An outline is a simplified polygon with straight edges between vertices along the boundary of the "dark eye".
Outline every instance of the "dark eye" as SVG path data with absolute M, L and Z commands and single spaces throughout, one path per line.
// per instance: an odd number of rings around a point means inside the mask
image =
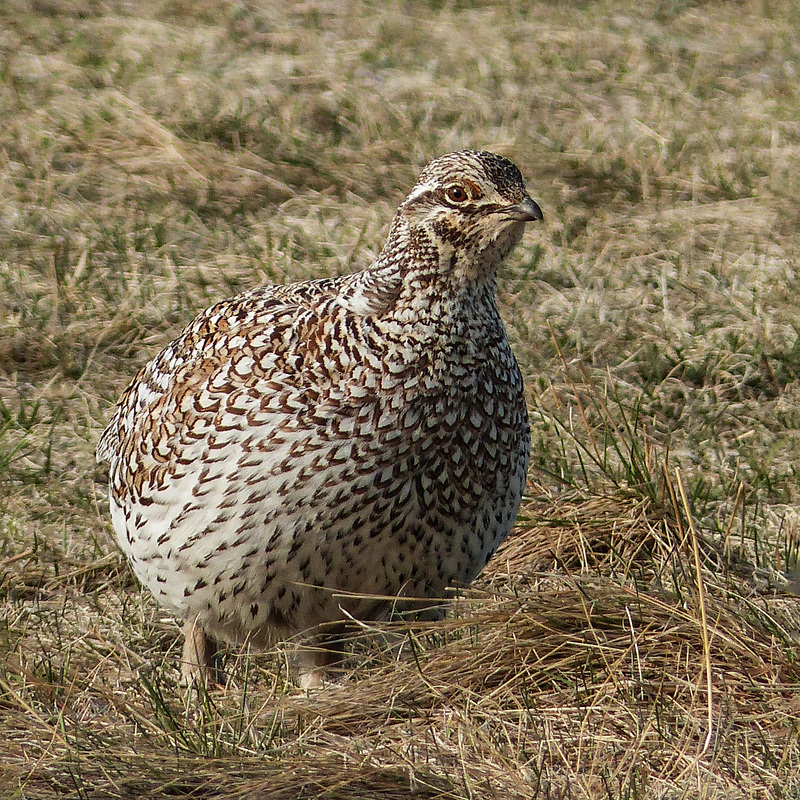
M 451 185 L 446 190 L 446 195 L 449 200 L 453 202 L 460 203 L 466 201 L 468 197 L 467 191 L 461 185 Z

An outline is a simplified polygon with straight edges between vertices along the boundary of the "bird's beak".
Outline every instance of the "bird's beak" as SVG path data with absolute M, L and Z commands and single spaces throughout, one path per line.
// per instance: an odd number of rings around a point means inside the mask
M 526 222 L 543 220 L 543 214 L 537 203 L 527 196 L 520 202 L 504 209 L 502 213 L 506 218 Z

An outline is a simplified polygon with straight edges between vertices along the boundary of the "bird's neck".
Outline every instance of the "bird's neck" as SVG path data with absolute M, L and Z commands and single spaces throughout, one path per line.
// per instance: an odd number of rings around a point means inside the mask
M 421 229 L 411 229 L 402 218 L 394 221 L 388 241 L 373 268 L 374 274 L 382 276 L 382 280 L 398 287 L 394 305 L 396 309 L 405 308 L 424 314 L 426 309 L 435 314 L 447 316 L 468 310 L 472 313 L 482 307 L 494 306 L 497 264 L 483 258 L 481 252 L 472 252 Z

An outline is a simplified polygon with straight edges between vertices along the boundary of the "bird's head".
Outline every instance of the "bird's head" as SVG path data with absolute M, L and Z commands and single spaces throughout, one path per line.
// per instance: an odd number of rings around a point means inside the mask
M 528 195 L 519 169 L 510 160 L 492 153 L 481 151 L 463 151 L 445 155 L 428 164 L 422 172 L 416 185 L 398 210 L 397 221 L 405 227 L 412 240 L 418 237 L 423 253 L 433 247 L 438 254 L 441 269 L 443 257 L 453 268 L 463 272 L 463 278 L 481 279 L 489 277 L 522 237 L 525 223 L 543 219 L 541 209 Z

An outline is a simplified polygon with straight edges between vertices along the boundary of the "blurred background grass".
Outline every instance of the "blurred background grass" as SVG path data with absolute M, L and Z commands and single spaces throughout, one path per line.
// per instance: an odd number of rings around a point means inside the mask
M 800 4 L 789 2 L 643 2 L 630 7 L 612 3 L 364 2 L 8 0 L 0 10 L 0 760 L 0 785 L 9 797 L 409 797 L 797 797 L 800 767 L 798 667 L 800 567 L 798 270 L 800 165 Z M 499 302 L 528 385 L 534 445 L 529 492 L 518 531 L 446 624 L 390 632 L 400 659 L 384 652 L 377 628 L 353 648 L 350 674 L 320 697 L 303 698 L 288 684 L 281 653 L 230 655 L 228 690 L 190 703 L 176 689 L 177 628 L 134 583 L 114 545 L 92 451 L 114 403 L 132 375 L 202 308 L 243 288 L 363 269 L 380 250 L 391 216 L 425 161 L 465 146 L 500 151 L 518 163 L 545 214 L 501 273 Z M 712 687 L 711 738 L 706 707 Z

